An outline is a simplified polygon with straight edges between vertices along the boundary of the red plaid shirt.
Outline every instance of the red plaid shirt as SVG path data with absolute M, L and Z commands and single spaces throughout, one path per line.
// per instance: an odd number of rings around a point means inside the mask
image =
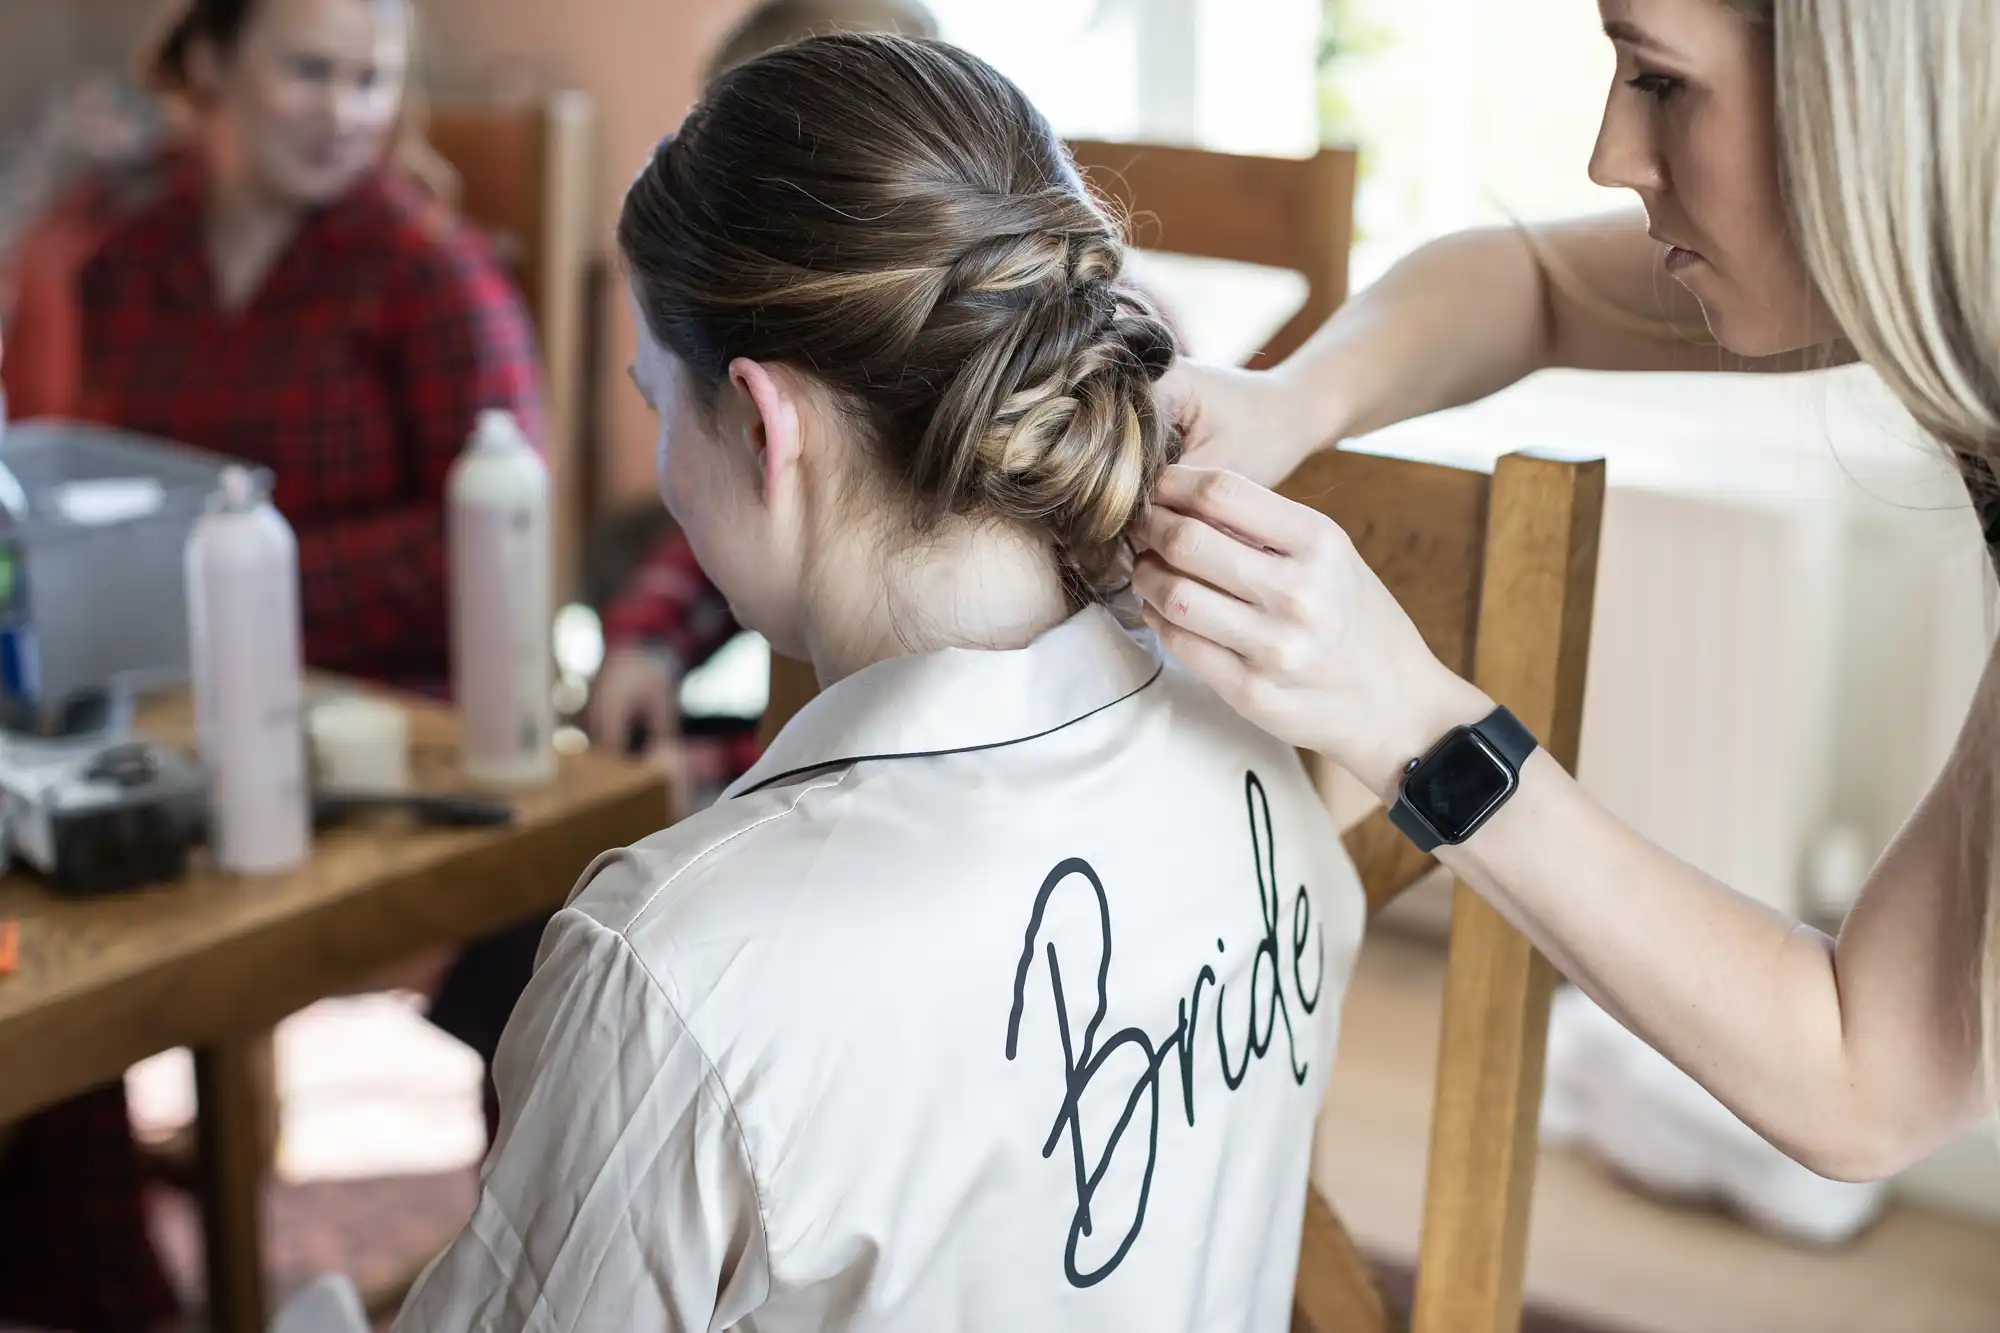
M 605 609 L 602 620 L 607 643 L 613 646 L 643 644 L 668 655 L 680 674 L 696 669 L 741 631 L 722 593 L 708 580 L 684 534 L 676 530 L 667 534 L 642 561 L 622 592 Z
M 158 199 L 114 231 L 81 275 L 85 416 L 271 467 L 277 504 L 299 536 L 306 660 L 319 668 L 412 685 L 437 685 L 449 676 L 443 513 L 445 476 L 484 407 L 511 408 L 532 438 L 541 438 L 538 368 L 529 324 L 511 286 L 469 230 L 453 223 L 387 169 L 305 223 L 246 308 L 232 314 L 219 309 L 201 225 L 200 172 L 181 169 Z
M 603 611 L 603 627 L 608 646 L 644 646 L 669 658 L 677 678 L 701 666 L 741 631 L 722 593 L 704 574 L 684 534 L 675 530 L 662 539 L 641 563 L 622 592 Z M 697 786 L 723 786 L 748 770 L 760 755 L 754 731 L 732 736 L 691 738 L 685 748 L 688 776 Z

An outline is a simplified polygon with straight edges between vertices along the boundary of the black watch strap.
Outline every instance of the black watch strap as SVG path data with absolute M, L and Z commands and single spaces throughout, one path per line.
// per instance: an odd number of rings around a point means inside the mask
M 1503 705 L 1498 707 L 1474 728 L 1518 774 L 1527 761 L 1539 747 L 1538 739 Z
M 1479 722 L 1466 729 L 1477 733 L 1509 767 L 1517 778 L 1522 768 L 1540 745 L 1535 737 L 1506 707 L 1500 706 Z M 1388 814 L 1392 824 L 1408 837 L 1421 853 L 1433 853 L 1444 841 L 1423 817 L 1418 814 L 1405 795 L 1399 792 L 1397 800 L 1389 807 Z M 1444 745 L 1442 740 L 1425 758 Z M 1456 729 L 1444 739 L 1457 733 Z

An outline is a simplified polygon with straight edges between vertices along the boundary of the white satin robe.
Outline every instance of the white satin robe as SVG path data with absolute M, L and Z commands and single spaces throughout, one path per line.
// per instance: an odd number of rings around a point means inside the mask
M 1313 1132 L 1365 909 L 1356 874 L 1293 752 L 1248 725 L 1106 609 L 1091 608 L 1013 652 L 948 651 L 889 660 L 833 685 L 787 726 L 762 761 L 716 806 L 593 865 L 554 924 L 494 1064 L 504 1117 L 473 1220 L 413 1292 L 396 1329 L 604 1333 L 697 1330 L 1052 1333 L 1286 1330 Z

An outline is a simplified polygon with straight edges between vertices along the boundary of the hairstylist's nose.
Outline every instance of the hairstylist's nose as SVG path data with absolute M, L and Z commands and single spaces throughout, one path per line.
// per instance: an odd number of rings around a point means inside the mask
M 1588 168 L 1589 179 L 1599 187 L 1631 189 L 1643 193 L 1663 189 L 1665 177 L 1648 128 L 1642 117 L 1623 105 L 1615 87 L 1607 105 Z

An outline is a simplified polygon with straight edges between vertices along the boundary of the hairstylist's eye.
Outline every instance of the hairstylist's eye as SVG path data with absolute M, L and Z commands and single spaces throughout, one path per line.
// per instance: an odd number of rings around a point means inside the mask
M 1684 87 L 1682 80 L 1666 75 L 1642 73 L 1626 81 L 1628 86 L 1661 103 L 1667 102 Z

